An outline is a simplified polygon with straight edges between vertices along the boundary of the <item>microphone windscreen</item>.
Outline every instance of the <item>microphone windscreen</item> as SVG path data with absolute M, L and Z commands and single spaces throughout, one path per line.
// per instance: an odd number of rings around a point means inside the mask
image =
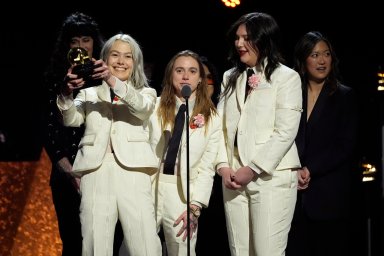
M 189 84 L 185 84 L 185 86 L 184 84 L 181 90 L 181 93 L 184 98 L 189 98 L 191 94 L 192 90 L 191 92 L 191 88 Z

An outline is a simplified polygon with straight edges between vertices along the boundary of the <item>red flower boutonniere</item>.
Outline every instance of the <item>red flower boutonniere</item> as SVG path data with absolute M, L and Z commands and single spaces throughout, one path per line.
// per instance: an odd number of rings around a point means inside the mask
M 205 119 L 203 115 L 202 114 L 198 114 L 192 118 L 192 123 L 191 121 L 190 128 L 192 129 L 199 128 L 203 127 L 205 123 Z
M 118 101 L 119 99 L 119 97 L 118 96 L 114 96 L 113 101 Z
M 251 88 L 251 90 L 256 89 L 259 84 L 261 79 L 259 75 L 254 74 L 248 78 L 248 84 Z

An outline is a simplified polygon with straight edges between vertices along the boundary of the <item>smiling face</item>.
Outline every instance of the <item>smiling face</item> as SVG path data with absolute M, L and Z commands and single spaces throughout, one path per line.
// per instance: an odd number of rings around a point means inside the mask
M 324 81 L 328 76 L 331 70 L 332 58 L 330 50 L 327 44 L 323 41 L 319 41 L 315 46 L 312 51 L 310 55 L 306 59 L 306 67 L 307 71 L 308 79 L 313 81 L 320 82 Z
M 132 51 L 129 43 L 120 40 L 116 40 L 113 44 L 109 52 L 107 60 L 107 65 L 110 71 L 114 76 L 123 81 L 127 81 L 130 77 L 132 73 L 134 64 Z
M 193 57 L 189 56 L 180 56 L 175 60 L 172 71 L 172 84 L 176 91 L 176 95 L 180 98 L 182 98 L 181 91 L 182 87 L 187 84 L 191 87 L 192 93 L 190 99 L 195 97 L 197 87 L 201 81 L 200 74 L 199 65 L 197 61 Z
M 243 24 L 238 27 L 238 28 L 236 32 L 236 39 L 234 43 L 239 55 L 240 59 L 240 61 L 247 65 L 249 67 L 253 67 L 257 64 L 258 58 L 258 53 L 257 49 L 252 48 L 252 46 L 250 43 L 246 28 L 247 27 Z

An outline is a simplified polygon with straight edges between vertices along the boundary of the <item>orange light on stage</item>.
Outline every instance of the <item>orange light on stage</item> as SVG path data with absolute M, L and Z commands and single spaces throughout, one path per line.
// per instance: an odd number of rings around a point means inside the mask
M 240 5 L 240 0 L 222 0 L 222 1 L 225 5 L 226 6 L 231 8 L 235 8 L 236 6 Z

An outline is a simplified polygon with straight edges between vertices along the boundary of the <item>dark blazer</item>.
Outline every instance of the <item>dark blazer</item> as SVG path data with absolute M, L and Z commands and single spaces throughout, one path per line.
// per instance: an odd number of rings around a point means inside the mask
M 357 121 L 358 115 L 355 95 L 352 89 L 341 84 L 334 93 L 330 95 L 330 90 L 329 85 L 325 84 L 307 122 L 307 89 L 303 89 L 303 106 L 304 110 L 300 122 L 299 130 L 296 138 L 296 142 L 302 166 L 307 166 L 310 172 L 311 180 L 307 189 L 299 192 L 298 204 L 299 202 L 310 219 L 314 219 L 323 220 L 337 218 L 348 213 L 351 193 L 352 180 L 358 170 L 356 163 L 355 151 L 357 140 Z

